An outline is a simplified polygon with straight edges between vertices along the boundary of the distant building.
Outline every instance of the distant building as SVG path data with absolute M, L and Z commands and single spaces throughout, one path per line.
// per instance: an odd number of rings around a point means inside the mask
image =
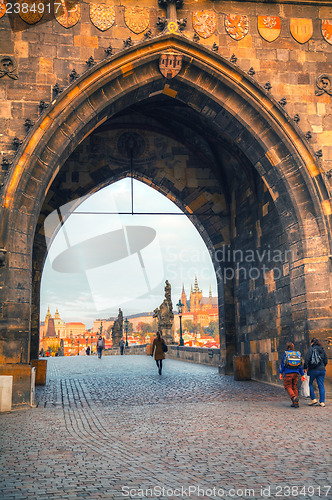
M 63 339 L 72 337 L 73 338 L 80 336 L 84 334 L 86 330 L 86 325 L 81 322 L 71 322 L 67 323 L 61 319 L 60 314 L 57 307 L 53 318 L 48 305 L 47 313 L 45 317 L 45 321 L 40 323 L 40 338 L 58 338 Z
M 52 316 L 49 306 L 45 317 L 45 321 L 40 323 L 40 348 L 44 353 L 48 352 L 50 356 L 59 355 L 70 356 L 85 353 L 85 350 L 88 346 L 95 351 L 96 347 L 96 334 L 86 330 L 86 325 L 81 322 L 69 322 L 67 323 L 61 319 L 60 314 L 57 307 L 54 316 Z
M 144 312 L 142 313 L 136 314 L 128 316 L 127 317 L 128 321 L 132 324 L 133 328 L 133 332 L 138 331 L 138 327 L 139 323 L 145 323 L 151 325 L 152 325 L 153 321 L 155 321 L 155 318 L 153 318 L 153 312 Z
M 181 297 L 181 301 L 184 305 L 183 310 L 182 321 L 190 320 L 204 327 L 208 326 L 211 321 L 218 321 L 218 297 L 212 297 L 211 286 L 210 288 L 208 297 L 204 297 L 201 289 L 199 287 L 197 277 L 196 275 L 194 285 L 191 285 L 190 298 L 188 299 L 183 285 Z M 175 328 L 178 326 L 175 323 Z M 177 319 L 176 323 L 178 323 Z
M 70 323 L 66 323 L 66 337 L 78 337 L 82 335 L 83 335 L 86 330 L 86 325 L 81 322 L 68 322 Z
M 100 331 L 100 327 L 102 326 L 103 335 L 110 327 L 112 327 L 116 318 L 117 317 L 110 317 L 106 319 L 96 319 L 93 323 L 92 331 L 95 333 L 99 333 Z
M 66 337 L 66 322 L 61 319 L 60 316 L 58 309 L 57 307 L 54 316 L 54 324 L 56 335 L 57 337 L 64 338 Z
M 155 319 L 153 316 L 153 312 L 144 312 L 140 313 L 134 314 L 125 317 L 132 325 L 134 332 L 138 330 L 139 323 L 146 323 L 151 325 Z M 106 319 L 98 319 L 93 322 L 93 326 L 92 331 L 96 333 L 100 331 L 101 324 L 103 328 L 103 333 L 104 335 L 108 328 L 113 326 L 116 317 L 111 317 Z M 125 335 L 125 330 L 124 333 Z

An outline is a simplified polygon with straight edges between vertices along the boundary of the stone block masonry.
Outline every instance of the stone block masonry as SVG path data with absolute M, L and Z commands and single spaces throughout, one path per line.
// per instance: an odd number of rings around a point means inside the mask
M 46 12 L 43 17 L 0 11 L 0 40 L 5 51 L 0 63 L 0 94 L 3 129 L 0 139 L 1 160 L 0 183 L 1 206 L 0 211 L 0 363 L 25 365 L 38 354 L 40 281 L 46 249 L 43 224 L 47 216 L 64 205 L 131 174 L 175 201 L 199 229 L 215 265 L 218 284 L 221 354 L 226 372 L 231 373 L 233 355 L 249 355 L 254 378 L 275 383 L 280 352 L 289 338 L 304 352 L 312 335 L 320 337 L 328 351 L 332 331 L 331 292 L 331 123 L 331 7 L 324 1 L 285 3 L 211 1 L 170 3 L 151 0 L 136 5 L 115 0 L 98 9 L 89 2 L 62 3 L 63 13 Z M 120 145 L 125 134 L 136 138 L 142 146 L 133 157 L 129 168 L 127 150 Z M 220 261 L 216 252 L 226 247 L 256 257 L 254 263 L 244 257 Z M 161 54 L 173 52 L 180 66 L 165 75 L 160 64 Z M 279 251 L 282 258 L 277 263 L 266 256 L 268 248 Z M 161 19 L 169 14 L 172 23 L 165 23 L 165 33 L 159 30 Z M 176 23 L 176 15 L 188 21 Z

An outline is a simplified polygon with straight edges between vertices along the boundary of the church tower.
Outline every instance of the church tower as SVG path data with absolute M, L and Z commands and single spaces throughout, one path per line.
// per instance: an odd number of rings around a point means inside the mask
M 195 275 L 195 280 L 194 287 L 192 287 L 190 297 L 190 312 L 195 312 L 201 309 L 201 305 L 202 293 L 198 286 L 197 275 Z
M 209 304 L 211 307 L 212 309 L 213 302 L 212 297 L 212 293 L 211 286 L 210 284 L 209 291 Z
M 56 337 L 56 334 L 54 320 L 53 318 L 49 318 L 49 319 L 46 332 L 46 337 Z
M 54 321 L 55 333 L 57 337 L 64 338 L 66 337 L 66 322 L 61 319 L 57 306 L 54 316 Z
M 183 309 L 183 313 L 188 312 L 187 298 L 186 295 L 184 288 L 184 284 L 183 287 L 181 297 L 181 301 L 184 306 Z
M 47 313 L 45 317 L 45 337 L 47 333 L 49 320 L 52 318 L 50 311 L 49 304 L 48 307 Z

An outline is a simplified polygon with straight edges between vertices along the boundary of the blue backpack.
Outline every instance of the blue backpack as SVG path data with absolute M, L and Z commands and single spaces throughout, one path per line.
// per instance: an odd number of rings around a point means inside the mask
M 285 351 L 285 366 L 288 368 L 300 368 L 302 364 L 301 352 L 297 351 Z

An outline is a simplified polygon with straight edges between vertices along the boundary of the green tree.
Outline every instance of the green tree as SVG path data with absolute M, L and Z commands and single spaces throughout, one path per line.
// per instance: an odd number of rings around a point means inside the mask
M 213 321 L 211 321 L 208 326 L 205 330 L 206 334 L 207 334 L 214 337 L 215 339 L 219 341 L 219 322 L 215 320 Z
M 183 331 L 187 331 L 187 332 L 195 334 L 202 333 L 204 332 L 203 328 L 198 323 L 194 323 L 192 320 L 185 320 L 183 323 Z
M 156 319 L 154 319 L 152 323 L 150 329 L 151 327 L 150 332 L 152 332 L 154 333 L 158 331 L 158 323 Z
M 110 324 L 106 330 L 106 338 L 109 339 L 112 337 L 112 327 Z
M 132 334 L 133 332 L 133 325 L 132 323 L 128 321 L 128 334 Z M 125 334 L 125 330 L 124 328 L 124 332 Z
M 48 345 L 48 349 L 51 356 L 51 353 L 56 353 L 58 350 L 60 346 L 60 339 L 58 340 L 51 341 Z
M 143 322 L 141 328 L 142 335 L 143 334 L 147 334 L 145 333 L 151 332 L 151 325 L 147 323 Z

